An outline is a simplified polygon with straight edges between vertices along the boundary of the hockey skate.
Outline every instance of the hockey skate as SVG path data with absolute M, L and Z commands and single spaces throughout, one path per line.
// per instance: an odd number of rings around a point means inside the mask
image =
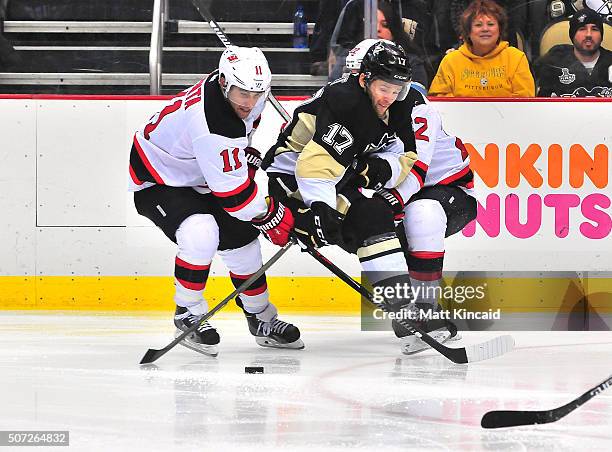
M 218 355 L 218 345 L 220 341 L 220 337 L 215 328 L 206 321 L 179 343 L 182 345 L 203 354 L 214 357 Z M 177 329 L 175 333 L 175 338 L 187 330 L 193 325 L 198 322 L 201 317 L 193 314 L 186 308 L 177 306 L 175 311 L 174 322 Z
M 247 320 L 250 333 L 254 336 L 258 345 L 265 347 L 296 349 L 304 349 L 304 344 L 300 338 L 300 331 L 296 326 L 278 319 L 276 307 L 271 303 L 261 312 L 257 314 L 250 313 L 245 310 L 240 297 L 236 297 L 236 304 L 243 310 Z
M 409 316 L 405 317 L 409 319 L 414 319 L 413 322 L 426 332 L 435 340 L 441 344 L 450 340 L 457 340 L 461 338 L 458 336 L 456 326 L 450 320 L 436 319 L 418 319 L 420 312 L 427 312 L 432 310 L 432 305 L 425 303 L 412 303 L 403 307 L 402 311 L 407 312 L 413 312 L 414 317 Z M 393 319 L 392 326 L 395 334 L 400 340 L 402 353 L 406 355 L 411 355 L 431 347 Z M 440 311 L 439 305 L 437 311 Z

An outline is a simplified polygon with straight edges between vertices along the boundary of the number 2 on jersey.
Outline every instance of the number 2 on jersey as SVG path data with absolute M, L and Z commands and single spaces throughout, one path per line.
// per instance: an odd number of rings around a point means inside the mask
M 414 118 L 414 123 L 418 124 L 422 124 L 414 133 L 415 139 L 417 140 L 421 140 L 429 142 L 429 138 L 426 134 L 425 136 L 424 133 L 428 127 L 427 119 L 423 117 L 418 117 Z
M 239 152 L 239 148 L 234 148 L 232 151 L 232 156 L 234 163 L 233 168 L 230 160 L 229 149 L 224 149 L 220 154 L 223 160 L 223 172 L 230 172 L 238 169 L 242 167 L 242 163 L 240 161 L 238 157 Z

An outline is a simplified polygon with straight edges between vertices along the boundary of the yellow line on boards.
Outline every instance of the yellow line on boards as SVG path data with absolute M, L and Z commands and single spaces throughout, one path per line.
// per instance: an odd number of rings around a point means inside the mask
M 80 311 L 172 311 L 174 307 L 173 296 L 173 277 L 134 276 L 0 276 L 0 310 L 57 310 Z M 492 277 L 445 280 L 444 289 L 455 295 L 457 301 L 458 286 L 483 287 L 485 296 L 480 299 L 469 299 L 460 304 L 454 303 L 449 306 L 443 294 L 442 301 L 444 306 L 481 311 L 498 308 L 505 312 L 569 312 L 581 308 L 586 298 L 591 308 L 603 313 L 612 313 L 612 305 L 609 295 L 612 291 L 612 278 L 594 278 L 583 281 L 565 278 L 507 278 Z M 360 296 L 336 277 L 267 277 L 272 302 L 283 312 L 305 313 L 360 314 Z M 234 290 L 229 277 L 210 277 L 207 283 L 205 295 L 211 308 Z M 225 309 L 232 311 L 239 309 L 231 302 Z
M 100 277 L 82 276 L 55 276 L 21 277 L 0 277 L 0 310 L 71 310 L 104 311 L 172 311 L 174 307 L 173 295 L 174 289 L 172 277 L 132 276 L 104 276 Z M 272 302 L 283 312 L 294 312 L 359 313 L 360 296 L 335 277 L 267 277 Z M 235 290 L 229 277 L 210 277 L 206 284 L 205 296 L 211 308 Z M 226 309 L 238 310 L 234 303 L 229 303 Z

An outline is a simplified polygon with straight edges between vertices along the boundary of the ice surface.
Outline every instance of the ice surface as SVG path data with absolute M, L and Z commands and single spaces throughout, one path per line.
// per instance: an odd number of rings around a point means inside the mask
M 566 403 L 612 374 L 612 332 L 513 332 L 518 347 L 507 355 L 488 361 L 466 365 L 454 364 L 432 351 L 408 357 L 400 354 L 398 344 L 391 332 L 360 332 L 358 317 L 282 316 L 301 327 L 305 350 L 264 349 L 255 344 L 242 317 L 224 312 L 213 319 L 222 337 L 219 357 L 211 358 L 178 346 L 149 367 L 137 365 L 147 348 L 161 348 L 173 339 L 171 313 L 164 317 L 146 315 L 132 316 L 1 312 L 0 325 L 0 430 L 70 430 L 70 451 L 139 450 L 221 451 L 240 450 L 505 450 L 612 450 L 612 390 L 606 391 L 560 421 L 548 425 L 484 431 L 479 424 L 484 412 L 496 409 L 549 409 Z M 488 339 L 499 333 L 467 331 L 462 342 L 466 344 Z M 263 366 L 265 374 L 244 374 L 245 366 Z

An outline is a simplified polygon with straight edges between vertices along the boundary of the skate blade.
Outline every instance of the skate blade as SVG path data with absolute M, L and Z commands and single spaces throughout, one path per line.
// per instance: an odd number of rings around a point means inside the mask
M 299 339 L 291 343 L 281 343 L 271 338 L 267 337 L 255 337 L 256 343 L 263 347 L 279 348 L 288 349 L 304 349 L 304 345 L 303 340 Z
M 209 345 L 197 343 L 192 342 L 187 339 L 182 340 L 178 343 L 185 347 L 207 356 L 216 357 L 218 354 L 218 345 Z M 178 330 L 175 334 L 175 338 L 182 334 L 182 331 Z
M 449 342 L 458 341 L 462 339 L 462 337 L 460 333 L 459 332 L 454 336 L 449 337 L 447 341 Z
M 401 346 L 401 350 L 403 354 L 408 355 L 413 355 L 417 353 L 430 348 L 430 346 L 420 339 L 413 335 L 403 338 Z M 444 343 L 450 339 L 450 333 L 447 329 L 443 331 L 433 331 L 428 334 L 435 340 L 440 343 Z

